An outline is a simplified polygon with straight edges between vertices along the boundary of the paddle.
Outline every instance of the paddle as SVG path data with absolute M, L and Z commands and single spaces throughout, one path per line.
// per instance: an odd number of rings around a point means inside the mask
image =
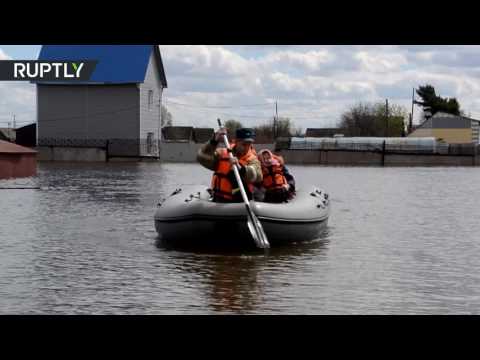
M 246 207 L 247 215 L 247 225 L 257 247 L 265 249 L 270 247 L 267 237 L 260 222 L 252 210 L 240 177 L 239 170 L 237 166 L 233 166 L 234 174 L 240 190 L 244 203 Z M 227 149 L 231 149 L 227 136 L 223 134 L 223 139 Z M 222 127 L 221 120 L 218 118 L 218 124 L 221 129 Z M 234 155 L 229 151 L 230 159 Z

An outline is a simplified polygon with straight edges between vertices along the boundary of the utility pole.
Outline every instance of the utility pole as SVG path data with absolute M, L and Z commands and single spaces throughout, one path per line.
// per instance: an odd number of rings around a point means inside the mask
M 161 145 L 162 133 L 163 128 L 162 123 L 163 118 L 162 117 L 162 101 L 163 89 L 160 90 L 159 99 L 159 119 L 157 133 L 157 151 L 159 158 L 160 156 L 160 149 Z
M 410 120 L 409 127 L 409 133 L 413 128 L 413 117 L 414 105 L 415 89 L 414 87 L 412 90 L 412 108 Z
M 160 95 L 158 102 L 159 111 L 159 115 L 157 131 L 157 140 L 160 141 L 161 130 L 162 124 L 162 100 Z
M 386 99 L 386 122 L 385 133 L 385 137 L 388 137 L 388 99 Z
M 13 129 L 16 129 L 16 124 L 15 113 L 13 116 Z
M 278 119 L 278 103 L 276 100 L 275 105 L 275 111 L 276 113 L 274 123 L 274 140 L 276 140 L 277 136 Z

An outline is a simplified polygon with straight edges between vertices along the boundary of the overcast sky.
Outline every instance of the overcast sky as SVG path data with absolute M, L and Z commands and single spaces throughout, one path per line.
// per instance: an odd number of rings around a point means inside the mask
M 160 46 L 169 88 L 164 91 L 164 103 L 173 115 L 174 125 L 187 125 L 215 127 L 217 117 L 224 119 L 234 118 L 246 125 L 262 124 L 274 115 L 274 104 L 277 100 L 279 116 L 289 116 L 297 127 L 332 127 L 336 125 L 342 112 L 359 101 L 384 101 L 387 97 L 390 103 L 404 105 L 409 112 L 411 108 L 412 88 L 427 83 L 432 84 L 440 95 L 446 97 L 457 97 L 463 110 L 475 118 L 480 118 L 480 46 L 271 46 L 247 45 L 239 46 Z M 19 126 L 35 120 L 35 86 L 20 82 L 0 82 L 0 127 L 5 127 L 15 114 Z M 0 45 L 0 59 L 37 59 L 41 45 Z M 417 107 L 414 118 L 416 124 L 421 114 Z

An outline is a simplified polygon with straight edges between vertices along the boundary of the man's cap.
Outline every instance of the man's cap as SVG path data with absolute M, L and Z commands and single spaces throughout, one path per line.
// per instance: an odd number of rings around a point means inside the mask
M 255 141 L 255 135 L 256 135 L 254 130 L 250 128 L 241 128 L 236 130 L 236 139 L 244 141 L 248 141 L 253 142 Z

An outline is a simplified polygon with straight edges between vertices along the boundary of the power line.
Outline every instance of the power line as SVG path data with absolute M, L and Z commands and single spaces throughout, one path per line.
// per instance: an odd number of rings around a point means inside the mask
M 202 109 L 186 109 L 183 111 L 190 111 L 203 112 L 212 113 L 216 115 L 223 115 L 238 118 L 249 118 L 256 119 L 268 117 L 274 117 L 273 113 L 271 114 L 247 114 L 249 115 L 220 112 L 212 110 Z M 294 119 L 313 119 L 326 114 L 303 113 L 299 114 L 289 113 L 278 117 L 288 117 Z
M 274 106 L 276 103 L 264 103 L 260 104 L 240 105 L 218 106 L 206 106 L 187 104 L 169 100 L 167 99 L 165 105 L 171 104 L 175 106 L 182 106 L 195 108 L 202 109 L 221 109 L 234 108 L 260 106 Z M 309 119 L 313 117 L 323 116 L 325 113 L 301 112 L 302 113 L 284 115 L 284 117 L 293 117 L 298 118 Z M 249 118 L 264 117 L 266 114 L 262 114 L 256 115 L 257 114 L 242 115 L 227 113 L 217 113 L 219 114 L 232 116 Z
M 185 111 L 205 112 L 210 113 L 217 115 L 222 115 L 239 118 L 254 118 L 256 119 L 264 117 L 269 117 L 274 115 L 260 114 L 250 114 L 246 115 L 242 114 L 237 114 L 231 113 L 219 112 L 212 109 L 190 109 L 186 110 L 185 108 L 184 112 Z
M 181 106 L 199 108 L 221 109 L 235 108 L 248 107 L 268 106 L 272 106 L 275 104 L 273 103 L 267 103 L 249 104 L 235 105 L 217 106 L 197 105 L 181 103 L 174 101 L 173 101 L 166 99 L 166 105 L 169 104 L 173 104 Z
M 236 105 L 214 106 L 207 106 L 197 105 L 182 103 L 177 102 L 166 99 L 165 102 L 167 103 L 164 105 L 168 105 L 168 103 L 181 106 L 199 108 L 211 109 L 234 108 L 246 107 L 263 106 L 271 106 L 273 110 L 276 103 L 277 102 L 268 103 L 250 104 Z M 308 106 L 303 104 L 302 107 Z M 311 104 L 313 105 L 311 106 L 317 106 L 315 105 Z M 293 104 L 289 104 L 287 105 L 291 105 Z M 298 103 L 297 106 L 299 105 Z
M 252 114 L 239 114 L 227 112 L 218 112 L 213 109 L 221 109 L 234 108 L 237 106 L 221 107 L 199 106 L 195 109 L 185 109 L 182 111 L 191 111 L 207 113 L 212 113 L 216 115 L 220 115 L 242 119 L 257 119 L 274 118 L 275 116 L 273 113 L 269 114 L 264 113 Z M 136 109 L 136 106 L 129 107 L 110 111 L 106 111 L 73 116 L 41 119 L 41 123 L 46 122 L 67 120 L 76 119 L 82 119 L 86 116 L 91 117 L 102 115 L 108 115 Z M 281 117 L 288 117 L 294 119 L 311 119 L 320 116 L 313 113 L 309 114 L 304 112 L 300 114 L 289 113 L 291 114 L 285 114 Z M 195 105 L 191 105 L 168 101 L 168 102 L 175 106 L 197 107 Z M 16 121 L 17 124 L 36 123 L 36 120 L 25 120 L 23 121 Z M 263 106 L 268 104 L 260 104 L 240 105 L 237 107 L 256 106 Z M 12 121 L 6 120 L 0 120 L 0 123 L 8 124 Z M 275 103 L 268 103 L 269 106 L 275 105 Z
M 229 116 L 239 118 L 255 118 L 274 117 L 274 115 L 260 114 L 250 114 L 246 115 L 242 114 L 224 113 L 215 112 L 215 114 Z M 298 119 L 310 119 L 315 118 L 320 116 L 324 116 L 324 113 L 309 113 L 303 112 L 300 114 L 284 114 L 283 117 L 288 117 Z M 199 106 L 197 111 L 210 111 L 206 109 L 215 108 L 216 107 L 201 107 Z M 195 107 L 185 104 L 181 104 L 174 102 L 169 101 L 173 106 L 179 105 L 184 106 Z M 272 103 L 268 106 L 275 105 L 275 103 Z M 227 107 L 217 107 L 220 108 L 229 108 Z M 230 107 L 235 109 L 235 106 Z
M 18 121 L 14 122 L 17 124 L 22 123 L 27 123 L 34 122 L 34 120 L 30 120 L 32 121 Z M 4 120 L 6 121 L 0 120 L 0 123 L 11 123 L 11 121 L 10 121 Z
M 324 114 L 313 114 L 309 115 L 303 114 L 299 115 L 293 114 L 283 114 L 283 117 L 286 117 L 298 119 L 315 119 L 321 117 L 326 115 Z

